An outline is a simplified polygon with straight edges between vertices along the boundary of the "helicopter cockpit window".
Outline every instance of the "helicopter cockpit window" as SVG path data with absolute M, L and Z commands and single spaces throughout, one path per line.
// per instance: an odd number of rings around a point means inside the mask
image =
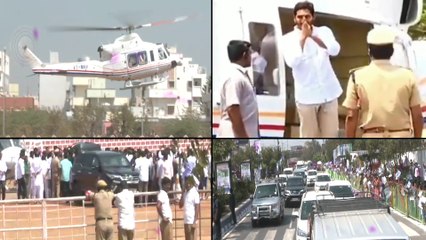
M 137 54 L 135 53 L 133 54 L 129 54 L 128 57 L 128 66 L 130 67 L 134 67 L 138 65 L 137 60 Z
M 143 52 L 139 52 L 138 55 L 138 61 L 139 65 L 144 65 L 148 63 L 148 60 L 146 51 L 141 51 Z
M 162 50 L 164 49 L 160 47 L 159 49 L 158 47 L 158 51 L 159 59 L 162 60 L 167 58 L 167 56 L 164 50 Z

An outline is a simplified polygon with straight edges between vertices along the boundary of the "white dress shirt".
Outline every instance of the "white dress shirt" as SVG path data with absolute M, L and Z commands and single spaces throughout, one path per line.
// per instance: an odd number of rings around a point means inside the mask
M 258 106 L 256 98 L 256 94 L 251 81 L 248 76 L 246 69 L 237 64 L 231 63 L 231 67 L 228 71 L 230 72 L 230 77 L 224 81 L 221 91 L 221 119 L 218 133 L 218 137 L 232 138 L 235 137 L 233 130 L 231 121 L 227 111 L 232 105 L 238 105 L 240 108 L 241 115 L 244 126 L 249 138 L 257 138 L 259 133 L 258 132 L 259 125 L 258 114 Z
M 160 191 L 157 197 L 157 201 L 161 203 L 161 210 L 162 214 L 165 219 L 168 218 L 171 223 L 172 221 L 172 212 L 168 195 L 164 190 L 160 190 Z
M 162 165 L 162 176 L 161 178 L 167 177 L 168 178 L 171 180 L 173 176 L 174 172 L 173 174 L 173 161 L 169 159 L 169 160 L 164 161 Z
M 6 160 L 2 159 L 0 159 L 0 181 L 5 181 L 6 179 L 6 172 L 8 168 L 7 167 Z
M 184 224 L 193 224 L 195 220 L 195 205 L 200 204 L 200 199 L 199 194 L 196 188 L 197 187 L 192 187 L 190 190 L 185 193 L 184 200 Z
M 120 228 L 127 230 L 134 230 L 135 228 L 135 221 L 134 200 L 134 196 L 133 192 L 129 191 L 128 189 L 124 189 L 124 190 L 117 194 L 116 194 L 114 203 L 115 205 L 118 209 L 119 224 Z
M 25 164 L 24 159 L 20 158 L 19 158 L 16 164 L 15 170 L 16 172 L 16 180 L 21 179 L 23 176 L 24 178 L 25 172 Z
M 284 35 L 281 41 L 281 48 L 284 49 L 284 59 L 286 63 L 292 70 L 295 88 L 295 99 L 297 103 L 306 104 L 319 104 L 332 101 L 336 99 L 341 95 L 343 91 L 330 62 L 330 56 L 336 56 L 340 51 L 340 45 L 336 40 L 331 30 L 327 26 L 315 27 L 314 25 L 312 35 L 320 38 L 327 47 L 327 49 L 320 47 L 310 36 L 306 39 L 303 51 L 300 44 L 301 34 L 301 30 L 295 27 L 294 30 Z
M 142 182 L 148 182 L 149 180 L 149 170 L 150 166 L 152 163 L 152 159 L 148 159 L 145 157 L 140 157 L 135 160 L 135 170 L 139 171 L 139 180 Z

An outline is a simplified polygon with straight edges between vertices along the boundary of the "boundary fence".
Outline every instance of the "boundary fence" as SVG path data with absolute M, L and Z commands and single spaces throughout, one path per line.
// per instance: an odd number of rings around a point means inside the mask
M 71 239 L 86 240 L 95 239 L 95 228 L 94 209 L 84 196 L 78 196 L 74 197 L 37 199 L 22 199 L 6 200 L 0 201 L 0 206 L 2 222 L 0 226 L 0 238 L 4 240 L 15 239 L 40 239 L 44 240 L 55 239 Z M 147 203 L 135 203 L 135 239 L 160 239 L 158 214 L 155 206 L 157 202 L 149 202 Z M 211 239 L 211 200 L 200 201 L 199 219 L 196 233 L 197 239 Z M 177 196 L 182 192 L 169 192 L 169 196 L 173 196 L 171 205 L 173 213 L 173 235 L 174 239 L 184 239 L 183 209 L 179 209 Z M 117 208 L 114 208 L 113 214 L 114 228 L 114 240 L 117 235 L 117 223 L 118 219 Z M 150 192 L 144 193 L 136 192 L 134 198 L 156 196 L 159 192 Z M 210 194 L 210 190 L 199 190 L 200 196 Z

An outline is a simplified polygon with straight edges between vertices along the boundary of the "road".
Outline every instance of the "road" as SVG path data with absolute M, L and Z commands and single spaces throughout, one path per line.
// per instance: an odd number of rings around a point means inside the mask
M 223 239 L 230 240 L 244 240 L 242 239 L 251 240 L 257 239 L 274 240 L 295 240 L 296 238 L 298 206 L 296 205 L 285 209 L 285 216 L 280 226 L 273 222 L 266 221 L 260 223 L 256 228 L 252 228 L 251 223 L 250 214 L 248 214 L 237 224 L 235 228 L 226 235 L 225 235 Z M 392 216 L 410 237 L 413 240 L 417 240 L 426 239 L 426 226 L 419 226 L 406 218 L 395 212 L 392 212 Z

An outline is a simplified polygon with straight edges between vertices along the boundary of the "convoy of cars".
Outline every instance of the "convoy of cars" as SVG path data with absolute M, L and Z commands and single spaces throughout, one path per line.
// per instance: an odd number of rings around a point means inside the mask
M 388 205 L 372 198 L 357 196 L 349 181 L 343 180 L 331 180 L 329 174 L 312 169 L 305 169 L 304 165 L 299 162 L 295 169 L 286 168 L 283 173 L 278 175 L 274 181 L 257 185 L 252 199 L 251 214 L 252 226 L 256 227 L 261 220 L 273 220 L 280 225 L 284 217 L 284 208 L 296 203 L 299 208 L 297 219 L 296 240 L 316 239 L 320 240 L 331 239 L 410 239 L 407 235 L 392 217 Z M 366 224 L 384 231 L 377 231 L 372 234 L 365 229 Z M 381 221 L 372 221 L 379 218 Z

